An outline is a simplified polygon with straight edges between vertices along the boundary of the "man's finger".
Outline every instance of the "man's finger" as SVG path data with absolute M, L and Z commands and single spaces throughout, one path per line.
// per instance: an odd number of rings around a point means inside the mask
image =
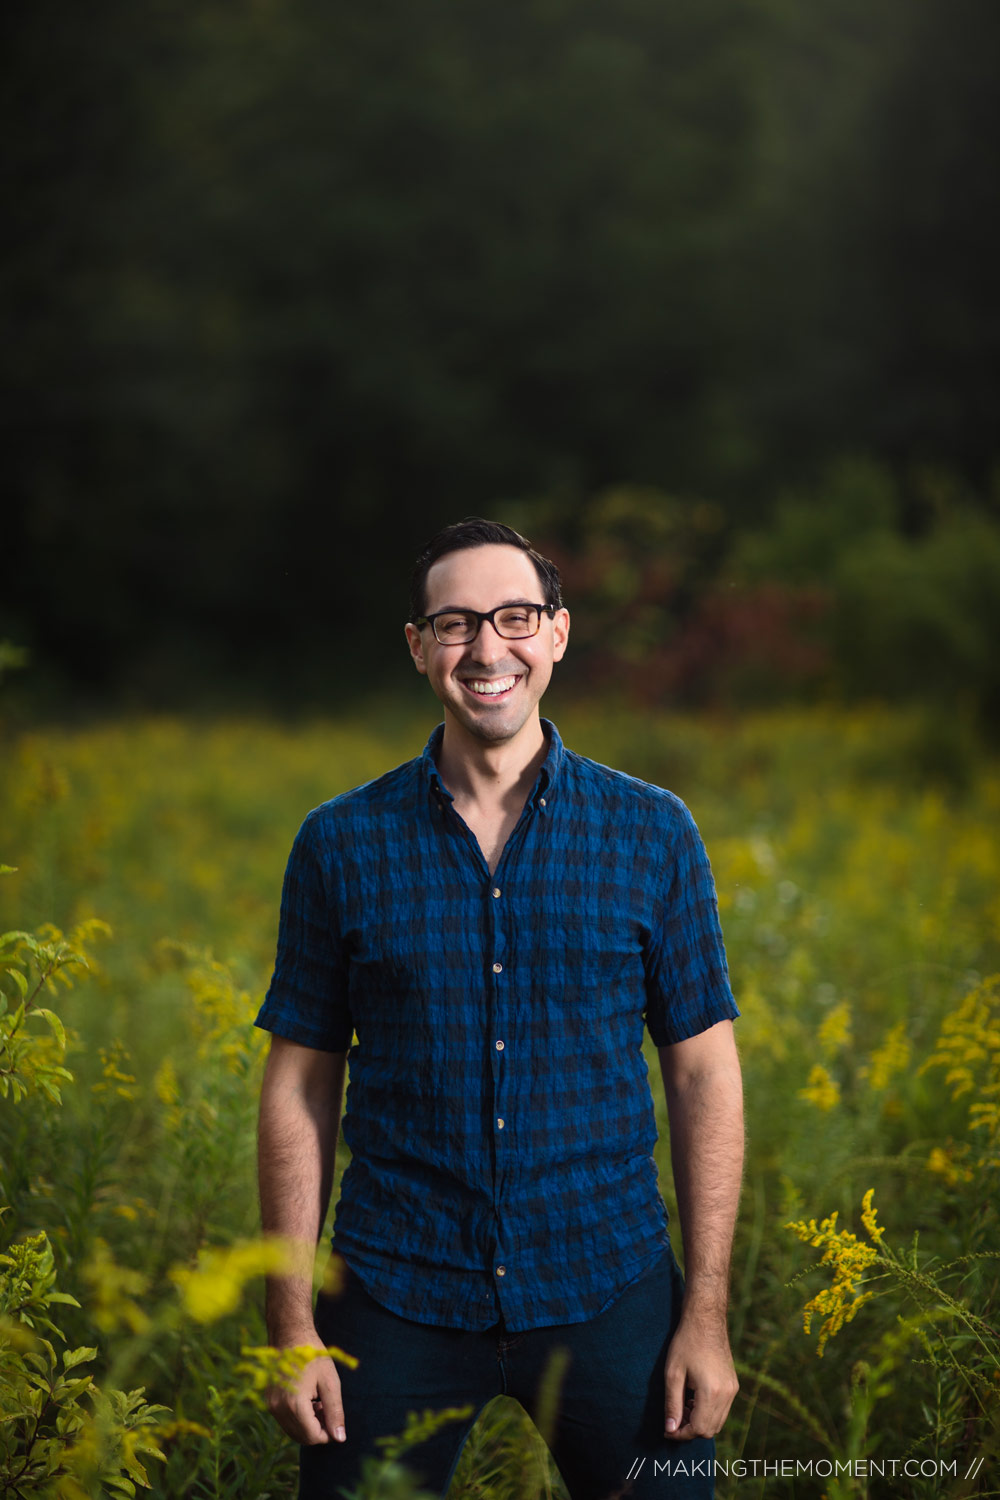
M 317 1378 L 317 1394 L 315 1400 L 315 1409 L 326 1433 L 337 1442 L 344 1442 L 346 1438 L 346 1429 L 340 1381 L 333 1363 L 329 1360 L 319 1367 Z
M 307 1398 L 301 1394 L 296 1396 L 294 1404 L 295 1417 L 304 1435 L 297 1440 L 306 1445 L 323 1444 L 330 1440 L 324 1421 L 323 1410 L 318 1397 Z
M 672 1368 L 668 1365 L 665 1374 L 665 1436 L 675 1437 L 685 1422 L 685 1399 L 686 1371 L 682 1368 Z
M 722 1425 L 718 1412 L 718 1403 L 713 1401 L 704 1391 L 691 1392 L 686 1412 L 685 1435 L 692 1437 L 713 1437 Z

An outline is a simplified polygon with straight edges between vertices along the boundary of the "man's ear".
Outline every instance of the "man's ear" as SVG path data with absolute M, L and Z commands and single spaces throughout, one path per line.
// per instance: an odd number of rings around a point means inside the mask
M 423 652 L 423 641 L 420 629 L 416 626 L 408 622 L 405 626 L 405 633 L 410 653 L 418 672 L 425 676 L 427 670 Z
M 570 626 L 570 618 L 568 610 L 560 608 L 553 617 L 553 661 L 561 660 L 567 648 Z

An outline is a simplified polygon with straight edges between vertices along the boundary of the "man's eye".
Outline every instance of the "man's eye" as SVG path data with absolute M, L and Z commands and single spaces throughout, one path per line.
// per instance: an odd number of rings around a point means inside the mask
M 438 621 L 438 630 L 447 635 L 460 635 L 466 633 L 468 626 L 468 620 L 462 616 L 453 616 Z

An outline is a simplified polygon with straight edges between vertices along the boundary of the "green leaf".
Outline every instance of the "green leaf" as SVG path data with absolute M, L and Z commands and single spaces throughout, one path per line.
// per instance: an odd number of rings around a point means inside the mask
M 98 1351 L 96 1347 L 81 1347 L 63 1353 L 63 1368 L 67 1371 L 86 1361 L 96 1358 Z
M 147 1488 L 149 1487 L 148 1472 L 134 1455 L 125 1453 L 122 1457 L 123 1465 L 129 1475 L 140 1484 Z
M 87 1375 L 73 1380 L 60 1379 L 55 1384 L 52 1392 L 54 1401 L 62 1405 L 67 1405 L 76 1401 L 80 1395 L 93 1390 L 94 1383 L 91 1377 Z
M 65 1049 L 66 1041 L 65 1027 L 57 1014 L 49 1009 L 44 1007 L 35 1009 L 34 1014 L 46 1020 L 63 1049 Z
M 26 997 L 28 989 L 28 982 L 26 977 L 20 969 L 9 967 L 4 970 L 13 980 L 22 998 Z

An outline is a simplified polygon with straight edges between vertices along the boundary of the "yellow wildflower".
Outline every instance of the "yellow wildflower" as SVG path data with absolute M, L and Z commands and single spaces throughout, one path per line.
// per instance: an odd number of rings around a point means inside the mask
M 281 1272 L 288 1264 L 287 1246 L 277 1239 L 246 1241 L 229 1247 L 214 1247 L 202 1251 L 194 1268 L 175 1264 L 169 1273 L 180 1293 L 184 1310 L 198 1322 L 209 1323 L 229 1314 L 239 1305 L 245 1284 L 254 1277 Z
M 838 1084 L 821 1064 L 817 1064 L 811 1069 L 807 1085 L 798 1090 L 798 1097 L 806 1100 L 825 1112 L 832 1110 L 840 1101 L 840 1090 Z
M 136 1100 L 137 1092 L 134 1086 L 137 1081 L 135 1076 L 124 1071 L 125 1066 L 129 1061 L 129 1054 L 120 1040 L 115 1040 L 110 1048 L 102 1047 L 98 1049 L 102 1064 L 102 1078 L 92 1085 L 92 1092 L 97 1096 L 113 1094 L 127 1101 Z
M 974 1174 L 959 1158 L 968 1155 L 968 1146 L 955 1147 L 950 1141 L 947 1150 L 940 1147 L 932 1148 L 926 1164 L 928 1170 L 943 1177 L 952 1186 L 972 1179 Z
M 873 1205 L 873 1189 L 868 1189 L 864 1195 L 862 1202 L 862 1222 L 871 1240 L 877 1244 L 882 1238 L 884 1234 L 884 1229 L 878 1226 L 876 1220 L 876 1211 Z
M 84 953 L 92 967 L 94 961 L 88 950 L 91 944 L 99 938 L 109 939 L 113 936 L 112 929 L 106 921 L 96 917 L 89 917 L 76 924 L 70 932 L 67 941 L 74 950 Z
M 154 1077 L 154 1088 L 157 1096 L 161 1103 L 168 1108 L 176 1105 L 179 1099 L 179 1087 L 177 1071 L 172 1058 L 167 1056 L 161 1064 Z
M 967 994 L 957 1008 L 943 1019 L 935 1051 L 920 1069 L 922 1073 L 939 1066 L 946 1067 L 945 1084 L 951 1088 L 953 1101 L 969 1093 L 977 1096 L 969 1108 L 969 1128 L 986 1132 L 986 1138 L 976 1164 L 981 1167 L 995 1167 L 1000 1161 L 1000 974 L 983 981 Z
M 845 1002 L 841 1002 L 828 1013 L 819 1027 L 818 1040 L 822 1051 L 828 1056 L 832 1056 L 851 1042 L 851 1015 L 850 1006 Z
M 244 1362 L 235 1366 L 235 1373 L 246 1375 L 254 1392 L 262 1392 L 270 1387 L 293 1388 L 305 1367 L 317 1358 L 327 1356 L 351 1368 L 357 1368 L 358 1359 L 333 1345 L 319 1350 L 309 1344 L 280 1349 L 269 1346 L 242 1347 Z
M 176 1132 L 180 1127 L 183 1117 L 180 1105 L 180 1085 L 176 1066 L 171 1056 L 166 1056 L 154 1076 L 153 1084 L 155 1092 L 164 1109 L 164 1123 L 169 1131 Z
M 231 966 L 214 958 L 210 950 L 199 950 L 172 940 L 162 940 L 157 946 L 161 960 L 183 967 L 185 981 L 193 1003 L 190 1018 L 200 1060 L 222 1061 L 227 1071 L 238 1077 L 245 1077 L 259 1060 L 265 1045 L 264 1034 L 250 1025 L 259 1007 L 259 998 L 239 986 Z
M 837 1229 L 837 1211 L 817 1225 L 815 1218 L 786 1224 L 803 1242 L 824 1250 L 820 1265 L 830 1265 L 833 1270 L 833 1282 L 809 1301 L 803 1311 L 804 1332 L 809 1333 L 817 1316 L 824 1319 L 819 1332 L 817 1355 L 822 1358 L 826 1342 L 852 1320 L 860 1308 L 874 1293 L 858 1291 L 859 1283 L 863 1283 L 865 1273 L 879 1258 L 878 1245 L 885 1231 L 875 1223 L 875 1212 L 872 1201 L 874 1191 L 868 1190 L 863 1199 L 862 1220 L 875 1245 L 863 1243 L 850 1231 Z
M 872 1052 L 869 1064 L 861 1070 L 861 1075 L 866 1076 L 872 1089 L 878 1091 L 884 1091 L 893 1075 L 904 1070 L 909 1062 L 912 1049 L 911 1044 L 906 1034 L 906 1022 L 899 1022 L 888 1031 L 881 1045 Z
M 107 1334 L 123 1327 L 140 1336 L 148 1332 L 152 1325 L 150 1317 L 139 1301 L 146 1299 L 149 1285 L 147 1277 L 143 1273 L 116 1262 L 107 1244 L 98 1238 L 94 1245 L 90 1258 L 83 1268 L 83 1275 L 90 1288 L 88 1309 L 98 1328 Z

